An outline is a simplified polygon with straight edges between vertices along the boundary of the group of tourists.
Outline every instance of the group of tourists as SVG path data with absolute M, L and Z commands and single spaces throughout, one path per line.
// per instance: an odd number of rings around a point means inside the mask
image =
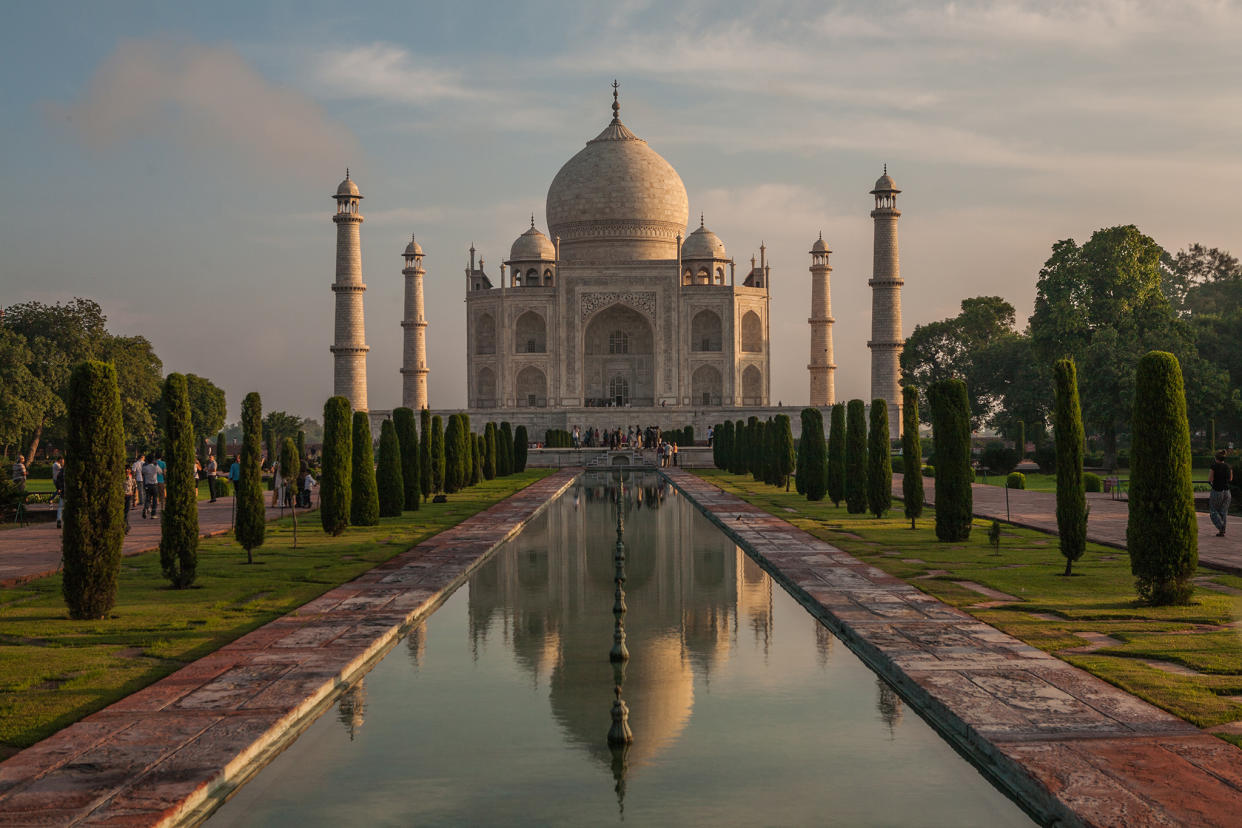
M 574 448 L 593 448 L 598 447 L 613 450 L 625 448 L 630 449 L 656 448 L 660 441 L 660 429 L 654 426 L 644 429 L 637 425 L 628 427 L 624 432 L 619 428 L 602 431 L 598 428 L 589 427 L 584 430 L 574 424 L 571 434 Z

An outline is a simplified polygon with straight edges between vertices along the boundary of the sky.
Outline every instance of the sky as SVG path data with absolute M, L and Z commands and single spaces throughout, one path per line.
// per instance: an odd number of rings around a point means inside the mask
M 402 250 L 413 232 L 425 250 L 430 404 L 447 409 L 465 405 L 464 267 L 473 242 L 493 273 L 533 214 L 543 231 L 546 190 L 558 169 L 609 122 L 612 79 L 619 80 L 623 122 L 677 169 L 687 188 L 692 219 L 702 213 L 740 267 L 765 243 L 772 266 L 772 401 L 803 405 L 808 397 L 810 246 L 821 231 L 831 247 L 837 399 L 868 398 L 872 185 L 886 163 L 899 188 L 904 328 L 954 315 L 964 297 L 999 294 L 1029 317 L 1040 267 L 1058 239 L 1084 240 L 1101 227 L 1133 223 L 1172 252 L 1198 242 L 1242 253 L 1242 68 L 1242 2 L 1111 0 L 1087 2 L 646 2 L 365 2 L 7 3 L 0 52 L 4 147 L 0 164 L 10 195 L 0 202 L 0 305 L 86 296 L 101 303 L 113 331 L 148 336 L 168 371 L 197 372 L 225 388 L 232 422 L 246 393 L 258 389 L 266 408 L 318 417 L 330 393 L 335 234 L 332 196 L 348 165 L 364 197 L 362 235 L 371 408 L 400 405 Z

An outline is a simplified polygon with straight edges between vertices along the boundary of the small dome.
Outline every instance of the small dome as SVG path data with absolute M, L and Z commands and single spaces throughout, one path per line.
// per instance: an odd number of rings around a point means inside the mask
M 892 177 L 888 175 L 885 166 L 885 173 L 876 181 L 874 189 L 870 192 L 873 194 L 884 192 L 891 192 L 895 193 L 899 192 Z
M 407 246 L 404 252 L 403 256 L 420 256 L 424 255 L 421 247 L 412 236 L 411 242 Z
M 555 248 L 551 241 L 540 231 L 533 226 L 533 219 L 531 227 L 519 237 L 512 246 L 510 254 L 510 261 L 552 260 L 556 259 Z
M 813 253 L 831 253 L 831 251 L 820 233 L 818 240 L 814 244 L 810 252 Z
M 701 226 L 689 235 L 682 244 L 682 258 L 686 260 L 709 259 L 727 259 L 725 247 L 721 239 L 713 232 L 705 228 L 701 221 Z
M 337 189 L 336 194 L 338 197 L 343 196 L 349 196 L 361 198 L 360 192 L 356 184 L 350 177 L 348 168 L 346 172 L 346 178 L 340 184 Z

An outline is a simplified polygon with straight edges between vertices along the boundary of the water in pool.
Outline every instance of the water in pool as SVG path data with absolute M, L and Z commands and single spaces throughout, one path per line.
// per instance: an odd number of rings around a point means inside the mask
M 626 474 L 623 502 L 626 663 L 613 665 L 617 473 L 588 473 L 479 569 L 473 577 L 211 818 L 212 826 L 473 825 L 683 825 L 1002 826 L 1031 824 L 1027 816 L 958 755 L 883 682 L 700 513 L 654 474 Z M 609 748 L 615 688 L 619 683 L 634 741 L 627 748 Z

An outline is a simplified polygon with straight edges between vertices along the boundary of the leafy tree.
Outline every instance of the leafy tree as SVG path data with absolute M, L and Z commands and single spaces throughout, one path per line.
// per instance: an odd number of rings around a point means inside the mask
M 1198 563 L 1197 534 L 1190 461 L 1190 439 L 1180 365 L 1173 353 L 1152 351 L 1139 361 L 1132 430 L 1131 476 L 1127 538 L 1132 570 L 1140 598 L 1154 605 L 1186 603 L 1193 591 L 1192 579 Z
M 870 412 L 870 430 L 868 438 L 866 488 L 867 505 L 870 512 L 877 518 L 881 518 L 891 508 L 892 492 L 892 480 L 891 457 L 887 404 L 884 399 L 873 399 Z
M 188 376 L 172 372 L 164 382 L 162 405 L 164 420 L 162 427 L 164 438 L 163 454 L 166 464 L 166 499 L 161 517 L 160 560 L 164 575 L 177 590 L 189 587 L 195 581 L 199 540 L 199 527 L 197 501 L 197 482 L 194 469 L 196 440 L 189 401 Z
M 306 446 L 306 431 L 300 428 L 297 433 L 295 442 L 296 454 L 296 458 L 300 464 L 305 463 L 307 459 Z
M 100 356 L 116 365 L 127 441 L 136 444 L 151 439 L 157 426 L 153 408 L 159 401 L 163 373 L 162 362 L 154 352 L 150 342 L 143 336 L 123 337 L 109 335 L 102 344 Z
M 838 403 L 832 406 L 830 417 L 830 429 L 827 447 L 827 463 L 826 494 L 836 507 L 845 499 L 846 483 L 846 412 L 844 404 Z
M 405 494 L 400 446 L 395 425 L 392 420 L 385 419 L 381 425 L 377 479 L 380 517 L 400 517 L 404 508 Z
M 1055 401 L 1054 431 L 1056 451 L 1056 511 L 1060 552 L 1066 559 L 1065 576 L 1072 575 L 1072 564 L 1083 556 L 1085 550 L 1088 514 L 1085 493 L 1083 473 L 1084 432 L 1078 394 L 1076 367 L 1071 359 L 1061 359 L 1054 366 L 1055 388 Z
M 227 455 L 227 447 L 224 432 L 220 431 L 217 435 L 215 449 L 215 455 L 218 466 L 218 473 L 227 471 L 227 465 L 226 461 Z
M 507 476 L 513 473 L 513 435 L 511 426 L 508 421 L 502 421 L 498 433 L 498 475 Z
M 298 480 L 301 468 L 301 461 L 295 440 L 290 437 L 286 437 L 283 442 L 279 454 L 279 463 L 285 487 L 291 487 L 295 493 L 298 488 Z M 298 545 L 297 511 L 295 507 L 291 512 L 293 535 L 292 548 L 296 549 Z M 296 508 L 296 500 L 292 501 Z
M 903 485 L 904 515 L 911 520 L 911 529 L 915 529 L 917 519 L 922 515 L 924 503 L 924 485 L 922 471 L 922 449 L 919 434 L 919 398 L 918 389 L 912 386 L 906 386 L 902 388 L 903 398 Z
M 272 411 L 265 416 L 263 422 L 264 433 L 271 440 L 269 448 L 274 451 L 282 446 L 285 438 L 294 438 L 301 427 L 303 422 L 302 418 L 290 414 L 284 411 Z M 269 459 L 273 460 L 277 459 L 275 453 L 269 453 Z
M 484 466 L 483 456 L 484 448 L 484 435 L 474 434 L 469 435 L 471 445 L 472 457 L 472 470 L 471 485 L 478 485 L 484 478 L 483 472 Z
M 827 466 L 827 447 L 825 443 L 822 414 L 818 408 L 808 407 L 801 411 L 801 421 L 800 458 L 797 472 L 801 480 L 802 492 L 808 501 L 821 501 L 827 490 L 828 473 Z
M 431 482 L 433 490 L 438 493 L 444 491 L 444 479 L 446 464 L 444 449 L 444 432 L 442 418 L 438 415 L 433 415 L 431 421 Z
M 463 482 L 464 463 L 461 454 L 463 444 L 461 436 L 461 423 L 457 414 L 452 414 L 448 416 L 444 437 L 445 466 L 444 479 L 444 491 L 450 494 L 459 491 Z
M 1242 304 L 1242 269 L 1237 258 L 1225 251 L 1196 243 L 1172 256 L 1164 252 L 1161 259 L 1162 288 L 1172 307 L 1183 316 L 1224 313 Z
M 266 525 L 260 462 L 260 448 L 262 425 L 261 399 L 257 392 L 251 392 L 243 399 L 242 414 L 243 441 L 240 465 L 240 477 L 236 502 L 235 539 L 247 551 L 247 563 L 253 563 L 253 550 L 264 543 Z
M 42 423 L 46 412 L 57 410 L 61 405 L 60 399 L 56 394 L 32 368 L 35 356 L 22 335 L 0 325 L 0 446 L 19 445 L 24 435 L 33 433 Z
M 844 498 L 846 503 L 847 512 L 853 514 L 864 514 L 867 510 L 867 454 L 865 404 L 859 398 L 849 401 L 846 409 Z
M 224 424 L 227 412 L 225 392 L 208 379 L 192 374 L 185 374 L 191 421 L 196 438 L 200 441 L 208 435 L 219 431 Z M 201 442 L 194 448 L 196 456 L 202 453 L 204 449 Z
M 401 407 L 394 410 L 393 419 L 398 440 L 402 463 L 402 476 L 404 492 L 404 509 L 418 510 L 420 506 L 420 493 L 419 444 L 413 410 L 407 407 Z
M 518 425 L 514 434 L 514 470 L 516 474 L 525 471 L 527 462 L 529 444 L 528 434 L 524 425 Z
M 934 382 L 928 391 L 932 412 L 936 475 L 935 525 L 937 538 L 945 542 L 956 542 L 966 540 L 971 532 L 973 510 L 972 473 L 970 465 L 970 422 L 969 401 L 965 385 L 961 380 L 951 379 Z
M 1017 423 L 1015 442 L 1015 449 L 1018 454 L 1018 462 L 1020 462 L 1025 458 L 1026 434 L 1024 420 L 1018 420 Z
M 62 539 L 63 568 L 62 591 L 72 619 L 97 619 L 106 617 L 115 604 L 125 528 L 121 484 L 125 464 L 121 407 L 115 368 L 111 364 L 86 360 L 74 368 L 68 384 L 67 407 L 69 425 L 66 444 L 64 525 Z
M 776 441 L 775 464 L 777 475 L 787 491 L 789 490 L 790 477 L 794 470 L 795 456 L 795 450 L 791 424 L 789 416 L 784 414 L 778 414 L 774 419 L 776 431 Z
M 486 480 L 493 480 L 498 474 L 497 468 L 498 438 L 496 425 L 493 421 L 486 424 L 484 436 L 485 440 L 483 463 L 483 474 Z
M 372 437 L 368 412 L 357 411 L 353 413 L 352 430 L 352 468 L 350 514 L 350 524 L 356 526 L 370 526 L 377 525 L 379 520 L 379 504 Z
M 432 415 L 428 409 L 424 408 L 420 410 L 420 431 L 419 457 L 420 491 L 425 502 L 436 490 L 433 481 L 433 466 L 431 442 L 432 436 Z
M 351 408 L 348 398 L 338 395 L 327 399 L 324 408 L 324 430 L 319 495 L 321 523 L 325 532 L 334 536 L 340 535 L 349 525 L 350 507 L 352 500 L 352 461 L 353 453 Z

